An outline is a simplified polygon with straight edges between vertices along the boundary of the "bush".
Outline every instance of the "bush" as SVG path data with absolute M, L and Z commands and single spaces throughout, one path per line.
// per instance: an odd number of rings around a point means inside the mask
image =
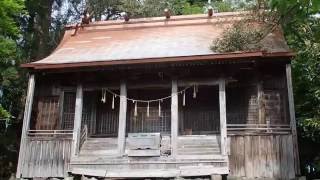
M 242 22 L 242 21 L 235 24 L 221 35 L 223 36 L 213 41 L 211 46 L 210 49 L 215 52 L 226 52 L 247 51 L 254 51 L 262 48 L 258 40 L 263 36 L 263 34 L 260 30 L 259 28 L 251 28 L 255 26 L 246 23 L 248 22 Z

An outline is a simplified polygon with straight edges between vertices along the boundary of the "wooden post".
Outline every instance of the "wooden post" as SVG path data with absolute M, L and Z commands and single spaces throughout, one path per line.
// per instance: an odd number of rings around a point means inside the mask
M 118 151 L 120 156 L 124 155 L 125 151 L 125 142 L 126 128 L 126 124 L 127 106 L 127 89 L 126 84 L 125 82 L 121 82 L 120 89 L 120 103 L 119 116 L 119 120 L 118 139 Z
M 261 124 L 266 124 L 268 129 L 267 132 L 271 132 L 270 127 L 270 125 L 271 123 L 269 118 L 267 121 L 265 113 L 266 114 L 265 102 L 264 95 L 263 84 L 260 80 L 257 85 L 257 94 L 258 110 L 258 120 L 257 124 Z M 259 126 L 257 125 L 256 128 L 259 128 Z
M 286 67 L 287 88 L 288 92 L 289 113 L 290 115 L 290 122 L 292 134 L 293 143 L 293 147 L 295 166 L 295 170 L 297 175 L 299 175 L 301 174 L 300 169 L 300 164 L 298 146 L 298 142 L 296 125 L 295 112 L 294 104 L 293 89 L 292 85 L 291 68 L 291 64 L 287 64 Z
M 224 79 L 220 79 L 219 84 L 219 98 L 220 120 L 220 124 L 221 142 L 221 151 L 222 155 L 227 155 L 227 146 L 226 148 L 227 142 L 227 135 L 226 118 L 226 102 L 225 85 L 225 81 Z
M 71 156 L 77 156 L 79 152 L 80 135 L 81 129 L 82 112 L 83 104 L 83 89 L 82 84 L 78 84 L 77 86 L 76 95 L 75 109 L 74 124 L 73 137 L 72 152 Z
M 257 91 L 258 107 L 258 123 L 256 124 L 264 124 L 268 122 L 266 122 L 265 113 L 264 101 L 263 96 L 263 87 L 261 82 L 260 81 L 257 85 Z
M 35 75 L 33 74 L 31 74 L 29 78 L 27 93 L 25 105 L 25 109 L 24 114 L 22 131 L 21 136 L 20 150 L 16 176 L 18 178 L 22 177 L 21 176 L 24 160 L 24 156 L 26 147 L 27 143 L 26 141 L 27 133 L 29 129 L 30 120 L 32 111 L 33 101 L 34 92 L 35 86 Z
M 172 80 L 172 85 L 171 102 L 171 154 L 173 157 L 177 156 L 177 149 L 178 131 L 178 93 L 177 95 L 178 91 L 177 80 Z

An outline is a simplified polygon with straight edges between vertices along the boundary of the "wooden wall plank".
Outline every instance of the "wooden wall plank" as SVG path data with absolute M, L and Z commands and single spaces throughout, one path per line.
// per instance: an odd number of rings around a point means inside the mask
M 259 175 L 263 177 L 267 177 L 267 165 L 268 167 L 267 160 L 268 148 L 266 146 L 266 137 L 264 136 L 260 136 L 256 137 L 258 138 L 259 156 L 260 162 L 258 166 L 259 166 L 260 173 L 257 174 L 258 178 L 259 176 Z M 265 147 L 266 148 L 261 148 L 261 147 Z
M 259 147 L 259 136 L 252 136 L 252 147 L 251 145 L 252 151 L 251 149 L 252 153 L 252 160 L 253 170 L 252 168 L 253 177 L 258 177 L 262 175 L 263 174 L 262 172 L 263 168 L 261 168 L 261 164 L 260 159 L 262 158 L 258 155 L 260 155 L 261 147 Z
M 275 163 L 273 163 L 274 168 L 273 166 L 274 171 L 273 172 L 273 176 L 277 178 L 281 178 L 281 172 L 280 155 L 280 136 L 278 135 L 276 135 L 273 143 L 273 147 L 274 153 L 273 151 L 275 158 L 274 156 L 275 160 L 274 158 Z
M 286 142 L 287 144 L 288 149 L 287 150 L 287 157 L 288 171 L 288 175 L 289 179 L 293 179 L 295 178 L 295 174 L 294 169 L 295 171 L 295 167 L 294 164 L 295 166 L 294 159 L 295 161 L 294 154 L 294 148 L 293 137 L 291 136 L 287 136 L 288 138 Z
M 58 139 L 56 140 L 30 140 L 26 149 L 25 154 L 24 165 L 22 171 L 21 177 L 26 178 L 37 178 L 58 177 L 65 177 L 68 169 L 68 165 L 70 162 L 71 151 L 72 141 L 71 139 Z
M 292 137 L 290 133 L 285 135 L 243 135 L 229 136 L 230 140 L 230 160 L 229 158 L 230 166 L 230 176 L 235 177 L 256 178 L 266 178 L 285 179 L 294 178 L 294 174 L 295 170 L 293 164 L 294 159 L 293 154 L 293 150 Z
M 245 151 L 245 173 L 246 177 L 251 178 L 253 178 L 253 171 L 252 171 L 254 167 L 253 166 L 252 161 L 253 163 L 252 158 L 252 145 L 251 140 L 252 140 L 250 136 L 246 136 L 244 137 Z
M 264 177 L 271 178 L 273 177 L 273 167 L 274 165 L 272 160 L 272 156 L 274 152 L 273 153 L 272 146 L 272 140 L 273 140 L 272 136 L 264 136 L 264 140 L 265 140 L 264 146 L 259 147 L 260 149 L 264 149 L 267 153 L 266 154 L 266 163 L 265 170 L 266 176 Z
M 237 165 L 239 174 L 241 177 L 245 176 L 245 147 L 244 138 L 243 136 L 239 136 L 238 139 L 238 143 L 237 141 L 238 147 L 236 147 L 236 150 L 239 150 L 238 157 L 238 161 Z

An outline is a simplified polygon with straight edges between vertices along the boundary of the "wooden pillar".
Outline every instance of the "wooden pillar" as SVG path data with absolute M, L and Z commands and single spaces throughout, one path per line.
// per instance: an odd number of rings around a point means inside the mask
M 29 129 L 30 120 L 32 111 L 33 101 L 35 85 L 35 75 L 33 74 L 31 74 L 29 78 L 27 93 L 26 99 L 25 106 L 24 114 L 22 131 L 21 135 L 21 139 L 19 157 L 17 169 L 17 172 L 16 177 L 18 178 L 22 177 L 21 176 L 23 165 L 24 157 L 26 146 L 26 141 L 27 133 Z
M 126 124 L 127 106 L 127 89 L 126 84 L 125 82 L 121 82 L 120 89 L 120 101 L 119 116 L 119 120 L 118 139 L 118 152 L 120 156 L 124 155 L 125 151 L 125 142 L 126 128 Z
M 265 113 L 265 107 L 263 95 L 264 94 L 263 89 L 263 87 L 262 82 L 258 82 L 257 87 L 257 92 L 258 108 L 258 120 L 257 124 L 264 124 L 268 122 L 266 122 Z
M 171 154 L 173 157 L 177 156 L 177 149 L 178 131 L 178 93 L 177 95 L 178 91 L 177 80 L 172 80 L 172 85 L 171 102 Z
M 291 70 L 291 64 L 287 64 L 286 67 L 287 88 L 288 92 L 289 114 L 290 116 L 290 122 L 292 134 L 293 143 L 293 147 L 295 166 L 295 170 L 297 175 L 299 175 L 301 174 L 300 169 L 300 163 L 299 156 L 298 143 L 297 132 L 295 114 L 294 102 L 293 91 L 292 83 Z
M 77 85 L 76 94 L 75 110 L 74 123 L 73 137 L 72 152 L 71 156 L 77 156 L 79 152 L 80 135 L 81 129 L 82 112 L 83 104 L 83 89 L 82 84 L 79 84 Z
M 225 85 L 225 81 L 224 79 L 220 79 L 219 84 L 219 101 L 220 119 L 220 124 L 221 142 L 221 151 L 222 155 L 227 155 L 227 146 L 226 148 L 227 142 L 227 135 L 226 110 L 226 100 Z

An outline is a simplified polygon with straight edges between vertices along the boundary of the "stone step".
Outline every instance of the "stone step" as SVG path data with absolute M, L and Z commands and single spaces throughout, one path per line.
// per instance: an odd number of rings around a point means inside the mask
M 103 143 L 96 143 L 84 142 L 83 145 L 94 146 L 117 146 L 117 144 Z
M 104 150 L 113 149 L 117 149 L 117 146 L 106 146 L 108 147 L 100 146 L 87 146 L 83 145 L 81 148 L 81 150 Z
M 178 147 L 188 147 L 193 148 L 194 146 L 194 148 L 209 147 L 216 147 L 217 148 L 221 146 L 218 144 L 203 144 L 205 145 L 199 144 L 201 145 L 197 144 L 186 144 L 178 143 Z
M 221 153 L 220 151 L 214 152 L 208 151 L 204 151 L 190 152 L 180 151 L 182 152 L 178 151 L 178 155 L 217 155 Z
M 110 149 L 108 150 L 80 150 L 80 153 L 78 154 L 83 155 L 102 155 L 115 154 L 117 153 L 117 149 Z
M 98 142 L 96 143 L 101 142 L 115 143 L 117 143 L 117 140 L 109 139 L 100 139 L 102 140 L 98 139 L 88 139 L 85 141 L 92 142 Z
M 196 139 L 184 140 L 180 140 L 179 138 L 178 142 L 181 143 L 189 143 L 193 144 L 194 143 L 199 143 L 197 144 L 202 143 L 219 143 L 219 141 L 213 140 L 208 140 Z
M 220 148 L 205 147 L 205 148 L 200 147 L 198 148 L 192 148 L 178 147 L 178 150 L 191 151 L 220 151 Z

